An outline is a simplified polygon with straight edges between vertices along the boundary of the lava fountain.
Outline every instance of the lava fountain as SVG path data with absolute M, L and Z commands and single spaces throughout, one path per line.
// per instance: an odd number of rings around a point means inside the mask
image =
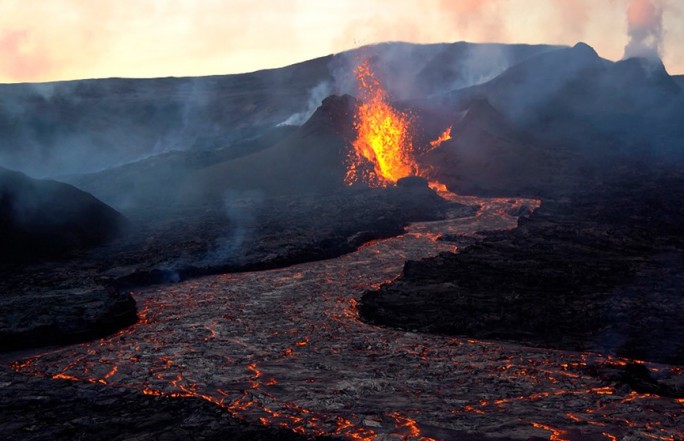
M 382 187 L 395 184 L 400 178 L 415 175 L 430 179 L 430 171 L 420 166 L 416 160 L 417 149 L 413 145 L 413 127 L 411 115 L 394 108 L 389 102 L 389 97 L 367 60 L 354 69 L 360 89 L 359 97 L 360 103 L 357 109 L 354 122 L 357 136 L 352 144 L 353 148 L 349 154 L 345 183 L 349 185 L 362 182 L 374 187 Z M 429 150 L 435 148 L 443 142 L 451 138 L 451 126 L 436 139 L 430 142 Z M 437 182 L 430 182 L 432 188 L 446 190 L 445 186 Z

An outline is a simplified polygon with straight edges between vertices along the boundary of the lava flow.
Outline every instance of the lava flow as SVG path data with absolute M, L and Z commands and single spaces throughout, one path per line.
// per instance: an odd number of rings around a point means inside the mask
M 370 63 L 366 60 L 355 69 L 360 91 L 360 103 L 357 109 L 354 124 L 357 134 L 348 158 L 348 166 L 344 182 L 351 185 L 360 181 L 374 187 L 393 185 L 401 178 L 414 175 L 430 178 L 428 170 L 421 167 L 416 160 L 416 149 L 413 144 L 413 132 L 411 116 L 394 108 L 389 102 L 389 96 L 371 68 Z M 430 142 L 429 149 L 433 149 L 451 138 L 451 126 L 436 139 Z M 431 187 L 440 190 L 447 190 L 444 186 L 437 182 L 431 182 Z
M 592 353 L 557 351 L 504 343 L 414 333 L 372 326 L 359 321 L 355 305 L 363 292 L 395 278 L 401 271 L 405 261 L 423 258 L 462 245 L 434 239 L 441 234 L 456 237 L 478 237 L 478 232 L 513 228 L 518 219 L 506 213 L 519 212 L 523 204 L 536 209 L 538 200 L 460 198 L 460 202 L 483 207 L 475 216 L 414 224 L 405 235 L 376 242 L 339 258 L 302 264 L 282 269 L 205 277 L 171 285 L 154 287 L 134 294 L 145 319 L 128 329 L 102 340 L 62 348 L 11 364 L 15 371 L 63 381 L 93 382 L 104 388 L 123 387 L 176 399 L 200 398 L 247 422 L 282 428 L 308 435 L 329 435 L 351 440 L 392 439 L 418 441 L 482 438 L 473 434 L 487 434 L 493 438 L 613 441 L 617 439 L 680 440 L 684 402 L 614 387 L 591 374 L 595 367 L 618 365 L 625 361 Z M 682 369 L 645 363 L 654 372 L 681 380 Z

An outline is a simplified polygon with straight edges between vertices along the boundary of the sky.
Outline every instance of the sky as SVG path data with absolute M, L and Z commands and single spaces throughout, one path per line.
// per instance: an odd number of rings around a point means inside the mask
M 670 74 L 684 74 L 684 23 L 684 2 L 678 0 L 182 0 L 0 0 L 0 83 L 53 81 L 85 78 L 190 76 L 235 73 L 282 66 L 368 44 L 384 41 L 404 41 L 422 43 L 465 41 L 475 42 L 573 44 L 583 41 L 594 47 L 602 57 L 614 60 L 622 59 L 627 45 L 629 53 L 638 53 L 642 43 L 658 51 Z

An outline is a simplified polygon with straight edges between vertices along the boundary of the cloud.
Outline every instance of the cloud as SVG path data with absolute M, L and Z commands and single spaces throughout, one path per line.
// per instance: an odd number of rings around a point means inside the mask
M 624 58 L 637 57 L 645 57 L 652 58 L 659 57 L 663 40 L 663 4 L 658 0 L 631 0 L 627 9 L 627 21 L 629 41 L 625 49 Z
M 454 41 L 571 44 L 583 39 L 611 59 L 623 56 L 625 27 L 624 8 L 630 3 L 630 53 L 666 49 L 666 60 L 679 63 L 674 70 L 684 70 L 684 58 L 680 44 L 684 19 L 675 0 L 658 0 L 655 9 L 647 7 L 655 0 L 407 0 L 311 0 L 254 2 L 250 0 L 139 0 L 132 2 L 115 0 L 1 0 L 0 5 L 0 82 L 33 81 L 115 76 L 142 77 L 233 73 L 284 65 L 367 44 L 391 40 L 425 43 Z
M 35 38 L 29 30 L 21 29 L 13 29 L 0 33 L 0 76 L 4 76 L 15 81 L 30 81 L 38 79 L 50 74 L 53 70 L 54 66 L 51 60 L 49 52 L 45 50 Z
M 463 34 L 468 34 L 474 32 L 480 35 L 483 41 L 504 41 L 506 34 L 506 22 L 500 8 L 505 1 L 501 0 L 439 0 L 438 7 L 441 12 L 446 14 L 449 18 L 450 24 L 455 27 L 456 31 Z
M 106 0 L 4 0 L 0 4 L 0 33 L 0 82 L 33 81 L 90 77 L 196 75 L 240 71 L 239 66 L 230 70 L 231 64 L 248 64 L 258 57 L 262 61 L 288 55 L 286 49 L 303 45 L 293 28 L 296 2 L 255 2 L 247 0 L 205 0 L 201 2 L 189 0 L 138 0 L 134 2 Z

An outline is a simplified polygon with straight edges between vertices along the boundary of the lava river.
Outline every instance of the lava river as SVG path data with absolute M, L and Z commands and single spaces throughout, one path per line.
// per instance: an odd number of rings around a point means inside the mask
M 412 225 L 404 236 L 368 244 L 355 252 L 336 259 L 303 264 L 276 270 L 214 276 L 134 292 L 141 310 L 141 322 L 109 338 L 67 347 L 11 363 L 15 370 L 65 381 L 95 381 L 107 387 L 130 387 L 147 394 L 200 397 L 251 423 L 286 427 L 298 433 L 338 435 L 345 439 L 462 439 L 463 434 L 474 433 L 518 439 L 534 437 L 556 440 L 681 439 L 683 401 L 613 388 L 587 373 L 586 365 L 615 365 L 626 361 L 596 354 L 537 349 L 511 344 L 418 334 L 368 325 L 359 320 L 355 305 L 362 293 L 398 276 L 406 259 L 418 259 L 454 249 L 456 244 L 434 240 L 443 233 L 473 236 L 478 231 L 513 228 L 517 219 L 505 213 L 523 204 L 535 207 L 538 202 L 527 200 L 454 198 L 458 201 L 483 207 L 475 216 Z M 684 376 L 676 367 L 648 364 L 649 369 Z

